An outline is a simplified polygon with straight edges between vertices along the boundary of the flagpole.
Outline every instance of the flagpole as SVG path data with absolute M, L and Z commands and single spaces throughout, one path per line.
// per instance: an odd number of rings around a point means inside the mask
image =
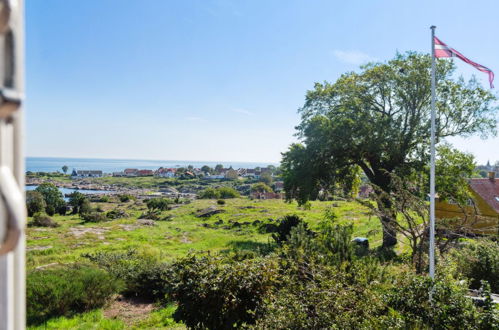
M 429 275 L 433 280 L 435 276 L 435 233 L 435 125 L 435 102 L 436 94 L 435 90 L 436 86 L 435 72 L 436 68 L 435 57 L 435 43 L 434 39 L 436 26 L 431 26 L 431 92 L 431 143 L 430 152 L 431 156 L 430 165 L 430 222 L 429 245 Z

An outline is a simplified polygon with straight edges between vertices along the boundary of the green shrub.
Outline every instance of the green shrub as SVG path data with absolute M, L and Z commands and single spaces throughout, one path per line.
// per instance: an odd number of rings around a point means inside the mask
M 59 226 L 60 225 L 51 218 L 51 217 L 46 214 L 42 213 L 38 213 L 34 215 L 33 220 L 31 223 L 32 226 L 45 227 L 50 227 L 54 228 Z
M 221 199 L 219 199 L 218 201 L 217 199 L 217 204 L 220 205 L 225 205 L 226 204 L 225 200 Z
M 470 299 L 465 296 L 467 289 L 448 279 L 440 279 L 433 281 L 427 276 L 417 276 L 410 274 L 405 274 L 405 276 L 399 276 L 399 280 L 395 282 L 391 290 L 384 296 L 388 306 L 396 311 L 404 322 L 406 328 L 420 327 L 424 325 L 430 328 L 443 329 L 455 328 L 464 329 L 469 329 L 474 328 L 478 321 L 478 316 L 476 308 Z M 430 304 L 429 293 L 432 290 L 432 301 Z
M 46 208 L 46 204 L 43 196 L 40 192 L 36 191 L 27 191 L 26 194 L 26 201 L 28 216 L 32 216 L 37 213 L 44 212 Z
M 85 213 L 81 215 L 82 218 L 84 222 L 90 222 L 94 223 L 101 222 L 108 220 L 108 219 L 106 216 L 106 214 L 98 212 L 91 212 L 89 213 Z
M 313 264 L 304 269 L 301 264 L 291 264 L 281 279 L 281 285 L 278 291 L 265 301 L 263 317 L 257 321 L 256 328 L 261 329 L 377 329 L 383 328 L 385 306 L 381 295 L 373 284 L 361 285 L 349 283 L 348 274 L 335 267 Z
M 471 288 L 478 289 L 481 287 L 481 281 L 484 280 L 490 284 L 492 292 L 499 292 L 499 243 L 486 239 L 473 242 L 471 242 L 460 250 L 455 252 L 455 258 L 457 265 L 457 270 L 465 277 L 469 279 Z
M 270 259 L 252 260 L 246 260 L 238 262 L 224 262 L 221 258 L 208 256 L 197 258 L 193 256 L 189 256 L 176 262 L 172 266 L 171 288 L 170 297 L 177 302 L 178 307 L 174 315 L 176 321 L 183 321 L 190 328 L 222 329 L 237 328 L 245 324 L 252 324 L 261 316 L 263 301 L 268 297 L 278 280 L 278 269 L 275 262 Z
M 54 215 L 56 210 L 55 209 L 53 205 L 47 205 L 46 209 L 46 213 L 50 216 L 53 216 Z
M 233 188 L 229 187 L 220 187 L 215 189 L 210 187 L 202 191 L 198 194 L 198 198 L 203 199 L 223 199 L 236 198 L 240 197 L 240 195 L 238 191 Z
M 114 219 L 125 218 L 129 217 L 129 214 L 128 214 L 124 211 L 120 209 L 115 209 L 111 210 L 106 213 L 106 217 L 109 219 Z
M 241 197 L 240 196 L 240 194 L 234 188 L 228 187 L 221 187 L 217 189 L 220 195 L 220 198 L 224 199 L 235 198 Z
M 61 316 L 69 316 L 73 314 L 101 307 L 106 303 L 112 294 L 118 292 L 120 286 L 120 282 L 116 280 L 106 272 L 95 268 L 83 265 L 74 265 L 48 269 L 31 271 L 27 275 L 27 318 L 28 324 L 38 324 L 52 317 Z
M 132 200 L 136 200 L 136 199 L 133 195 L 127 194 L 122 194 L 118 195 L 119 200 L 124 203 L 129 201 Z
M 94 254 L 85 254 L 84 257 L 95 263 L 99 267 L 104 269 L 116 278 L 121 280 L 124 284 L 122 293 L 128 296 L 133 296 L 156 300 L 164 300 L 168 289 L 168 283 L 167 281 L 169 269 L 167 264 L 159 262 L 153 258 L 139 254 L 134 250 L 130 250 L 122 253 L 106 252 L 98 252 Z
M 158 210 L 161 211 L 169 210 L 171 208 L 170 205 L 173 204 L 173 201 L 169 199 L 163 198 L 153 198 L 146 201 L 146 204 L 149 210 L 152 211 Z
M 198 194 L 198 198 L 203 199 L 218 199 L 220 198 L 220 194 L 219 191 L 213 188 L 206 188 L 206 189 L 202 191 Z
M 276 232 L 272 234 L 272 238 L 279 244 L 286 242 L 289 238 L 292 229 L 302 223 L 306 230 L 307 224 L 303 222 L 303 221 L 299 216 L 295 215 L 287 215 L 279 220 L 276 230 Z

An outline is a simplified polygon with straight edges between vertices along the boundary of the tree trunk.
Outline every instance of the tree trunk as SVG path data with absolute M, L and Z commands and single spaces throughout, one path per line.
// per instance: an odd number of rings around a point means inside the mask
M 396 236 L 397 232 L 395 228 L 392 223 L 394 220 L 390 217 L 382 217 L 381 220 L 383 231 L 383 240 L 382 247 L 385 248 L 390 248 L 396 245 L 397 243 L 397 238 Z

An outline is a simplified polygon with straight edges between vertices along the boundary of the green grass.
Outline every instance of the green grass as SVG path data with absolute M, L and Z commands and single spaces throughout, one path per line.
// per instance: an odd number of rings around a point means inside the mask
M 323 217 L 326 209 L 332 207 L 342 221 L 354 223 L 355 236 L 364 236 L 370 239 L 372 246 L 381 244 L 381 233 L 378 218 L 369 215 L 368 210 L 354 202 L 313 202 L 311 210 L 304 210 L 298 207 L 296 203 L 286 203 L 281 200 L 252 200 L 241 198 L 227 200 L 226 205 L 218 206 L 214 200 L 196 200 L 189 204 L 184 204 L 170 211 L 164 211 L 161 216 L 172 215 L 171 221 L 157 221 L 155 226 L 137 226 L 136 220 L 146 207 L 136 205 L 132 202 L 126 203 L 96 203 L 106 210 L 118 207 L 130 214 L 129 218 L 97 223 L 83 223 L 78 215 L 56 216 L 52 217 L 62 226 L 55 228 L 28 228 L 27 233 L 28 252 L 27 257 L 28 267 L 32 268 L 52 263 L 69 263 L 78 260 L 82 254 L 98 251 L 123 251 L 129 249 L 147 250 L 158 254 L 162 259 L 169 260 L 186 255 L 190 252 L 212 252 L 263 247 L 271 241 L 269 234 L 260 233 L 257 226 L 251 224 L 243 225 L 239 228 L 223 228 L 230 225 L 229 221 L 236 221 L 240 223 L 252 223 L 257 220 L 277 219 L 288 214 L 298 214 L 308 221 L 313 229 Z M 206 219 L 196 217 L 194 212 L 214 205 L 226 211 Z M 75 230 L 91 230 L 78 237 L 74 234 Z M 220 220 L 224 221 L 222 225 L 214 225 Z
M 325 209 L 332 208 L 341 222 L 351 222 L 354 226 L 354 235 L 368 237 L 372 248 L 381 245 L 381 227 L 378 219 L 370 214 L 366 208 L 355 202 L 342 201 L 326 202 L 312 201 L 310 210 L 304 210 L 295 203 L 286 203 L 281 200 L 251 200 L 246 198 L 226 199 L 226 204 L 221 206 L 214 200 L 196 200 L 189 204 L 183 204 L 169 211 L 162 212 L 162 217 L 172 215 L 171 221 L 156 221 L 156 226 L 137 226 L 137 218 L 147 209 L 144 204 L 133 201 L 128 202 L 92 203 L 107 211 L 116 208 L 124 209 L 130 216 L 126 218 L 98 223 L 83 223 L 78 215 L 54 216 L 54 220 L 61 225 L 56 228 L 46 228 L 28 227 L 27 232 L 27 266 L 31 268 L 57 263 L 71 263 L 82 259 L 82 254 L 100 251 L 125 251 L 129 249 L 136 249 L 164 260 L 170 260 L 184 256 L 189 253 L 218 252 L 265 249 L 274 243 L 269 234 L 259 232 L 258 225 L 252 225 L 255 220 L 263 221 L 276 220 L 288 214 L 296 214 L 304 218 L 313 230 L 324 217 Z M 175 307 L 171 305 L 151 313 L 148 317 L 135 324 L 126 324 L 119 320 L 109 320 L 104 317 L 101 310 L 89 312 L 70 318 L 59 318 L 50 320 L 42 329 L 84 329 L 177 328 L 183 326 L 174 322 L 172 316 Z M 226 211 L 208 218 L 198 218 L 194 215 L 198 210 L 213 206 Z M 74 230 L 93 230 L 76 238 Z M 248 223 L 237 228 L 231 227 L 230 222 Z M 221 220 L 224 224 L 214 225 Z

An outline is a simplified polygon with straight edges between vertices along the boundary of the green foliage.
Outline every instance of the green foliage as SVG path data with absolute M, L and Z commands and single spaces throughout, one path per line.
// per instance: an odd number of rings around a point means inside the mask
M 240 196 L 238 192 L 234 188 L 228 187 L 222 186 L 224 187 L 215 188 L 211 188 L 211 187 L 204 190 L 198 194 L 198 198 L 203 199 L 224 199 L 237 198 Z
M 436 179 L 436 185 L 440 199 L 445 200 L 451 199 L 456 202 L 462 205 L 466 205 L 471 195 L 468 188 L 468 179 L 472 177 L 476 166 L 473 155 L 468 153 L 463 153 L 447 144 L 443 144 L 437 148 L 436 171 L 435 175 Z
M 81 218 L 82 218 L 84 222 L 98 223 L 99 222 L 107 221 L 108 219 L 105 213 L 95 212 L 90 212 L 81 214 Z
M 38 191 L 27 191 L 26 194 L 26 201 L 28 216 L 32 216 L 36 213 L 40 212 L 44 212 L 46 208 L 46 204 L 43 195 Z
M 33 216 L 33 220 L 30 224 L 30 225 L 40 227 L 50 227 L 54 228 L 59 226 L 59 224 L 52 219 L 49 215 L 42 213 L 37 213 Z
M 359 166 L 370 182 L 390 194 L 390 174 L 404 176 L 424 171 L 429 158 L 430 86 L 430 76 L 431 56 L 409 52 L 405 54 L 397 54 L 395 58 L 385 63 L 373 63 L 363 66 L 360 72 L 350 72 L 341 76 L 335 83 L 316 83 L 313 90 L 307 92 L 305 104 L 301 110 L 302 119 L 297 132 L 303 144 L 294 144 L 283 156 L 282 167 L 287 199 L 297 199 L 299 203 L 316 198 L 320 191 L 330 191 L 336 182 L 345 178 L 344 172 L 351 175 Z M 437 107 L 438 119 L 437 138 L 478 133 L 483 135 L 494 134 L 496 125 L 494 95 L 483 88 L 473 79 L 466 83 L 462 80 L 453 79 L 454 63 L 447 61 L 437 61 L 438 96 Z M 388 228 L 384 228 L 383 246 L 388 247 L 397 243 L 396 238 Z M 396 214 L 390 219 L 381 219 L 383 226 L 396 219 Z M 390 208 L 387 202 L 383 207 Z
M 272 238 L 279 244 L 282 244 L 288 240 L 292 230 L 294 228 L 300 224 L 303 224 L 304 229 L 307 230 L 307 224 L 303 222 L 303 221 L 299 216 L 295 215 L 287 215 L 280 220 L 276 228 L 276 232 L 272 234 Z
M 123 210 L 117 208 L 109 211 L 106 213 L 106 217 L 109 219 L 116 219 L 125 218 L 129 217 L 129 214 L 128 214 Z
M 252 324 L 262 313 L 261 305 L 278 281 L 277 267 L 271 259 L 248 260 L 224 263 L 220 258 L 208 256 L 200 257 L 189 256 L 172 264 L 173 276 L 171 280 L 171 288 L 170 297 L 177 302 L 178 308 L 174 315 L 176 320 L 181 320 L 190 328 L 222 329 L 237 328 L 245 324 Z
M 262 182 L 261 182 L 251 185 L 250 191 L 253 192 L 262 193 L 267 192 L 271 192 L 273 191 L 271 187 L 269 187 L 266 183 Z
M 64 174 L 66 174 L 69 168 L 67 165 L 63 165 L 65 166 L 62 166 L 62 170 Z
M 73 214 L 77 214 L 88 213 L 87 205 L 84 206 L 85 203 L 89 203 L 88 199 L 84 194 L 77 191 L 75 191 L 69 195 L 68 205 L 72 206 L 72 212 Z
M 259 181 L 267 185 L 271 185 L 273 180 L 272 176 L 270 172 L 265 172 L 260 175 Z
M 130 201 L 130 200 L 134 200 L 136 199 L 133 195 L 127 194 L 122 194 L 118 195 L 119 200 L 124 203 Z
M 146 201 L 146 204 L 149 210 L 152 211 L 158 210 L 159 211 L 164 211 L 169 209 L 171 204 L 173 204 L 173 201 L 169 199 L 163 198 L 153 198 Z
M 35 190 L 36 191 L 42 194 L 43 197 L 46 204 L 46 211 L 48 214 L 52 213 L 52 216 L 62 205 L 66 205 L 65 204 L 62 193 L 59 190 L 55 185 L 51 183 L 46 182 L 39 185 Z
M 457 265 L 456 269 L 460 274 L 469 279 L 471 288 L 478 289 L 481 287 L 481 282 L 484 280 L 488 282 L 493 292 L 499 292 L 499 245 L 497 241 L 487 240 L 484 239 L 476 242 L 471 242 L 459 250 L 454 252 L 454 258 Z
M 99 252 L 92 254 L 85 254 L 84 257 L 95 263 L 99 267 L 104 269 L 116 278 L 120 280 L 125 284 L 122 292 L 126 295 L 139 297 L 156 300 L 165 300 L 168 289 L 169 268 L 167 264 L 159 262 L 149 255 L 141 254 L 134 250 L 129 250 L 125 252 Z
M 389 307 L 397 311 L 407 328 L 412 328 L 424 325 L 437 329 L 446 329 L 453 328 L 468 329 L 475 328 L 478 318 L 477 310 L 470 299 L 465 297 L 466 292 L 466 288 L 459 286 L 451 280 L 443 278 L 433 281 L 427 276 L 416 276 L 409 274 L 405 274 L 405 276 L 399 278 L 385 298 Z M 432 299 L 430 303 L 429 294 L 430 290 L 432 293 Z
M 335 267 L 326 267 L 321 265 L 311 264 L 305 271 L 300 264 L 291 264 L 282 277 L 279 291 L 266 300 L 264 316 L 257 321 L 256 328 L 263 329 L 356 329 L 383 328 L 383 322 L 386 318 L 383 314 L 385 308 L 381 295 L 376 289 L 377 281 L 364 285 L 359 285 L 350 281 L 347 273 L 340 271 Z
M 218 199 L 220 200 L 217 200 L 217 204 L 220 205 L 225 205 L 226 203 L 226 201 L 222 199 Z
M 111 296 L 119 290 L 120 283 L 104 271 L 84 265 L 74 265 L 42 270 L 35 270 L 28 273 L 27 278 L 27 318 L 28 324 L 36 324 L 44 321 L 51 317 L 58 316 L 69 316 L 75 313 L 86 311 L 97 308 L 102 307 Z

